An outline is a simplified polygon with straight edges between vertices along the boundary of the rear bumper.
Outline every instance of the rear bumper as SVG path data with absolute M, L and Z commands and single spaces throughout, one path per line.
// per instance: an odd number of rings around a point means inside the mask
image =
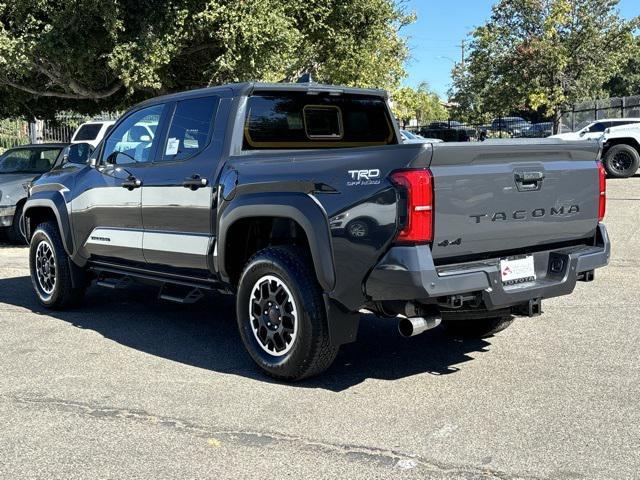
M 580 245 L 533 253 L 536 272 L 536 280 L 526 284 L 503 286 L 499 266 L 499 258 L 437 267 L 434 264 L 429 246 L 394 246 L 376 266 L 366 281 L 366 293 L 375 301 L 414 300 L 432 300 L 441 297 L 466 294 L 480 294 L 487 309 L 493 310 L 526 303 L 531 300 L 555 297 L 570 294 L 574 289 L 577 281 L 587 273 L 608 264 L 610 256 L 610 243 L 605 226 L 600 223 L 597 230 L 595 246 Z M 560 261 L 563 267 L 552 272 L 551 265 L 553 259 L 556 267 Z

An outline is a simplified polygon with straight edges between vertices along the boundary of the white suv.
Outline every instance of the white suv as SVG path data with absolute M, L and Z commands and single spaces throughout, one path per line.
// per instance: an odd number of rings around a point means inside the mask
M 115 123 L 115 121 L 90 121 L 82 124 L 77 128 L 71 140 L 71 143 L 90 143 L 95 149 L 100 142 Z
M 549 138 L 556 138 L 565 140 L 598 139 L 602 136 L 606 129 L 631 124 L 640 123 L 640 118 L 615 118 L 613 119 L 604 119 L 591 122 L 573 132 L 558 134 L 552 136 Z

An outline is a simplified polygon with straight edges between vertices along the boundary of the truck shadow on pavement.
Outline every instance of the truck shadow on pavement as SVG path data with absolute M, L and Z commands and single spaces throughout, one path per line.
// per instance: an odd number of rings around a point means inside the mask
M 78 328 L 92 330 L 121 345 L 184 364 L 223 373 L 239 375 L 262 381 L 274 382 L 259 371 L 243 348 L 236 326 L 233 297 L 225 295 L 209 295 L 197 304 L 181 305 L 158 300 L 155 289 L 142 286 L 116 291 L 95 287 L 89 288 L 84 306 L 68 311 L 49 311 L 40 306 L 35 299 L 29 276 L 0 279 L 0 303 L 24 308 L 71 324 Z M 460 364 L 474 359 L 470 354 L 485 351 L 490 344 L 485 340 L 458 340 L 449 338 L 438 328 L 411 339 L 405 339 L 398 335 L 395 321 L 380 319 L 372 315 L 362 315 L 357 343 L 343 346 L 333 366 L 322 375 L 293 385 L 303 388 L 319 388 L 340 392 L 369 378 L 391 380 L 422 374 L 445 375 L 457 372 Z

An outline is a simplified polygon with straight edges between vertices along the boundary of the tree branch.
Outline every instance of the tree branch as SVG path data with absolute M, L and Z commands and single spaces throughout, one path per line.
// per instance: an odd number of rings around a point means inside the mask
M 109 97 L 113 95 L 122 88 L 123 84 L 120 80 L 115 81 L 108 89 L 97 91 L 89 90 L 83 87 L 74 81 L 70 81 L 70 87 L 76 93 L 48 91 L 39 91 L 30 87 L 17 84 L 8 80 L 4 80 L 1 82 L 11 87 L 36 96 L 43 97 L 49 97 L 69 99 L 80 100 L 99 100 Z

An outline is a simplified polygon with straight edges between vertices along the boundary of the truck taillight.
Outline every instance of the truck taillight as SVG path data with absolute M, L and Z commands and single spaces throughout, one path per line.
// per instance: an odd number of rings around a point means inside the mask
M 403 220 L 401 224 L 401 230 L 396 240 L 400 242 L 420 243 L 433 241 L 433 178 L 431 172 L 425 169 L 395 171 L 391 176 L 392 181 L 397 185 L 402 188 L 406 203 L 406 213 L 401 211 L 400 215 Z
M 598 218 L 601 222 L 604 218 L 606 210 L 606 172 L 603 165 L 600 161 L 598 164 L 599 168 L 599 205 Z

